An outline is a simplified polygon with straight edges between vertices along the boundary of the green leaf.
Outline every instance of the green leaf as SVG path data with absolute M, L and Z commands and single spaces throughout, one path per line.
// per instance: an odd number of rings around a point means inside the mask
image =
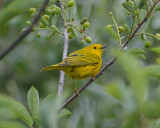
M 155 12 L 160 11 L 160 5 L 159 7 L 155 8 Z
M 155 8 L 154 10 L 155 12 L 160 11 L 160 3 L 158 3 Z
M 143 69 L 143 71 L 145 75 L 155 77 L 160 79 L 160 65 L 151 65 L 153 66 L 148 66 Z
M 4 107 L 0 106 L 0 119 L 5 119 L 3 120 L 12 119 L 16 119 L 17 117 L 12 110 L 11 110 L 6 107 Z
M 57 113 L 59 106 L 57 102 L 58 98 L 57 100 L 57 95 L 53 93 L 51 94 L 50 94 L 42 101 L 40 107 L 41 105 L 40 109 L 41 113 L 40 111 L 41 117 L 41 126 L 45 128 L 53 128 L 56 124 L 57 118 L 57 114 L 59 113 Z
M 118 35 L 111 27 L 107 26 L 106 25 L 105 29 L 108 33 L 116 39 L 119 40 L 119 36 Z
M 137 54 L 134 56 L 138 56 L 137 57 L 142 59 L 145 60 L 146 60 L 146 59 L 145 55 L 141 54 Z
M 145 34 L 141 34 L 141 39 L 142 41 L 146 41 L 147 40 L 147 36 Z
M 113 83 L 109 83 L 105 88 L 105 91 L 111 95 L 115 98 L 120 101 L 124 101 L 125 96 L 123 95 L 125 95 L 125 91 L 126 91 L 124 87 L 123 87 L 117 82 L 111 82 Z
M 151 51 L 156 52 L 154 53 L 160 54 L 160 47 L 154 47 L 156 48 L 151 48 Z
M 17 116 L 31 127 L 33 125 L 33 121 L 32 118 L 27 110 L 22 104 L 18 103 L 16 103 L 16 105 L 12 107 L 13 110 Z
M 71 115 L 71 112 L 68 110 L 64 108 L 65 109 L 62 109 L 60 113 L 59 113 L 57 118 L 59 119 L 59 118 L 69 115 Z
M 143 113 L 147 118 L 152 119 L 156 119 L 160 117 L 160 103 L 155 101 L 151 102 L 147 101 L 149 102 L 144 102 L 142 110 L 143 110 Z
M 135 9 L 132 5 L 127 2 L 123 2 L 123 4 L 122 4 L 124 8 L 133 14 L 135 13 Z
M 55 25 L 59 16 L 60 15 L 54 15 L 52 21 L 52 25 Z
M 59 32 L 61 31 L 54 25 L 51 26 L 51 27 L 54 31 Z
M 49 24 L 49 22 L 43 17 L 40 18 L 41 23 L 45 26 L 48 26 Z
M 57 32 L 53 31 L 49 33 L 48 38 L 50 41 L 52 38 L 56 33 Z
M 140 0 L 138 7 L 141 8 L 145 5 L 149 6 L 147 4 L 147 0 Z
M 157 58 L 156 60 L 157 64 L 160 64 L 160 58 Z
M 149 17 L 148 18 L 144 25 L 142 25 L 140 29 L 139 30 L 139 31 L 143 31 L 144 32 L 148 27 L 151 21 L 153 15 L 152 15 Z M 143 11 L 140 11 L 140 20 L 144 20 L 144 19 L 146 15 L 146 11 L 145 10 L 141 10 Z
M 135 55 L 136 57 L 146 60 L 146 57 L 144 56 L 145 52 L 143 49 L 139 48 L 133 48 L 127 51 L 127 52 Z
M 28 128 L 26 127 L 20 123 L 19 122 L 7 121 L 0 121 L 0 128 Z
M 76 31 L 72 28 L 71 27 L 71 32 L 75 38 L 76 36 L 77 38 L 77 35 Z
M 132 16 L 127 16 L 126 21 L 127 25 L 131 28 L 133 20 Z
M 138 111 L 134 111 L 136 112 L 133 112 L 126 116 L 126 119 L 123 124 L 122 128 L 136 128 L 136 126 L 139 126 L 140 122 L 141 118 L 140 120 L 141 116 L 141 113 Z
M 14 113 L 14 115 L 22 120 L 26 123 L 31 127 L 33 125 L 33 121 L 31 116 L 30 115 L 30 114 L 24 106 L 24 105 L 21 104 L 6 96 L 1 94 L 0 97 L 0 108 L 4 108 L 4 107 L 10 111 Z
M 43 99 L 41 103 L 41 105 L 45 105 L 49 102 L 50 102 L 54 103 L 51 101 L 55 101 L 57 97 L 57 94 L 56 93 L 52 93 L 50 94 Z
M 27 12 L 29 8 L 35 6 L 40 6 L 38 5 L 42 4 L 43 0 L 27 0 L 27 2 L 23 0 L 15 0 L 5 8 L 0 11 L 0 27 L 1 27 L 7 23 L 9 23 L 7 22 L 16 16 L 23 13 L 23 12 L 27 10 Z
M 129 35 L 130 30 L 129 26 L 126 24 L 125 23 L 124 28 L 127 34 L 128 33 Z
M 146 53 L 143 49 L 139 48 L 133 48 L 127 51 L 130 53 L 139 54 L 145 54 Z
M 129 54 L 126 52 L 127 53 L 123 53 L 117 58 L 119 63 L 122 67 L 131 85 L 135 99 L 136 99 L 138 107 L 139 106 L 141 106 L 144 99 L 146 83 L 146 79 L 145 75 L 143 71 L 141 71 L 141 69 L 138 59 L 136 58 L 131 54 Z
M 39 95 L 37 90 L 32 86 L 27 95 L 28 104 L 32 115 L 36 122 L 37 124 L 39 121 Z

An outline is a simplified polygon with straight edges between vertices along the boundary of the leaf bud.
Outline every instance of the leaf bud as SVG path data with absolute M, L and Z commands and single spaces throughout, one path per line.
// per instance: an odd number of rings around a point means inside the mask
M 120 26 L 118 28 L 119 32 L 123 32 L 124 31 L 124 27 Z
M 72 39 L 74 37 L 72 33 L 70 33 L 68 37 L 70 39 Z
M 86 21 L 87 23 L 88 18 L 86 17 L 84 17 L 80 23 L 82 26 Z
M 74 0 L 69 0 L 67 4 L 68 6 L 69 7 L 75 6 L 73 5 L 75 4 Z
M 105 27 L 113 28 L 113 25 L 108 25 Z
M 44 18 L 48 21 L 50 19 L 49 15 L 43 15 Z
M 92 38 L 90 37 L 85 37 L 85 41 L 88 43 L 91 43 L 92 42 Z
M 41 36 L 39 32 L 37 34 L 38 39 L 39 37 L 40 39 L 40 35 Z
M 145 48 L 149 48 L 151 45 L 151 41 L 147 41 L 145 44 Z
M 144 41 L 147 39 L 146 35 L 145 34 L 141 34 L 141 40 Z
M 32 31 L 33 33 L 36 29 L 36 26 L 33 26 Z
M 157 33 L 156 36 L 157 39 L 160 40 L 160 33 Z
M 31 22 L 30 21 L 26 21 L 26 24 L 29 26 L 31 26 Z
M 85 22 L 83 25 L 83 28 L 87 28 L 91 25 L 90 24 L 89 22 Z
M 128 1 L 129 4 L 132 5 L 132 1 Z
M 132 13 L 128 12 L 127 11 L 127 15 L 130 15 Z
M 45 27 L 40 21 L 39 27 L 40 25 L 40 28 L 45 28 Z
M 37 10 L 34 8 L 29 8 L 29 12 L 32 13 L 33 13 Z
M 113 13 L 111 12 L 108 14 L 111 16 L 113 16 Z
M 139 10 L 136 10 L 135 13 L 135 15 L 139 15 Z
M 45 19 L 45 17 L 41 17 L 40 19 L 41 23 L 45 26 L 48 26 L 49 24 L 48 20 Z
M 52 25 L 51 28 L 57 32 L 59 32 L 59 29 L 54 25 Z
M 67 33 L 70 33 L 71 32 L 71 28 L 69 26 L 67 29 Z
M 82 39 L 80 42 L 81 45 L 84 45 L 85 41 Z

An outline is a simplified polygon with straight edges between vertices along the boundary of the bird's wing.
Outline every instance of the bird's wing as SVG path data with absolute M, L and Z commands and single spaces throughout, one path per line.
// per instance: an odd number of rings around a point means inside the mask
M 86 52 L 88 53 L 83 53 L 82 51 L 82 53 L 78 51 L 71 53 L 69 56 L 60 63 L 57 65 L 62 66 L 80 66 L 93 65 L 98 64 L 100 60 L 100 57 L 97 55 L 92 53 Z

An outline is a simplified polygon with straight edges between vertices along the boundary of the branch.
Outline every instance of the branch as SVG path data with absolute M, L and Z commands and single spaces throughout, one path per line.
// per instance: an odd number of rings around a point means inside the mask
M 45 0 L 45 1 L 42 6 L 38 14 L 34 19 L 32 22 L 31 26 L 26 30 L 12 43 L 11 44 L 9 47 L 0 54 L 0 60 L 1 60 L 10 52 L 25 38 L 32 30 L 34 26 L 38 21 L 45 8 L 46 5 L 48 4 L 49 0 Z
M 135 35 L 136 33 L 142 26 L 147 20 L 148 18 L 151 14 L 153 10 L 156 5 L 160 0 L 157 0 L 150 9 L 150 10 L 149 12 L 140 24 L 138 24 L 138 26 L 131 35 L 129 39 L 123 44 L 122 48 L 120 48 L 119 52 L 121 52 L 125 47 L 132 39 Z M 92 77 L 88 82 L 79 89 L 77 93 L 76 93 L 66 101 L 65 102 L 61 107 L 59 110 L 59 112 L 65 107 L 73 101 L 78 95 L 79 94 L 85 90 L 85 88 L 89 86 L 93 81 L 94 83 L 94 79 Z M 95 77 L 96 80 L 100 75 L 102 75 L 103 72 L 116 61 L 116 57 L 117 58 L 119 54 L 118 55 L 114 57 L 111 61 L 106 64 L 105 65 L 101 70 Z
M 62 15 L 64 22 L 64 39 L 63 54 L 63 58 L 61 59 L 65 59 L 67 57 L 68 47 L 69 43 L 68 42 L 68 36 L 67 31 L 66 20 L 66 16 L 65 12 L 66 14 L 65 9 L 63 4 L 63 0 L 60 0 L 61 7 L 62 11 Z M 60 76 L 59 85 L 58 92 L 58 96 L 61 96 L 63 91 L 64 83 L 64 79 L 65 73 L 62 71 L 60 71 Z

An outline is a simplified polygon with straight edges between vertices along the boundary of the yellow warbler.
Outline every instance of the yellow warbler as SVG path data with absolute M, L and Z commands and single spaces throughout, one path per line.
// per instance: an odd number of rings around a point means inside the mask
M 41 71 L 52 70 L 61 70 L 63 71 L 70 77 L 74 80 L 75 79 L 83 79 L 88 77 L 92 77 L 96 76 L 99 71 L 101 67 L 102 62 L 101 57 L 103 50 L 103 49 L 107 47 L 106 45 L 104 46 L 103 46 L 99 44 L 92 44 L 94 45 L 90 45 L 80 50 L 73 52 L 66 58 L 61 62 L 57 64 L 48 66 L 42 69 Z

